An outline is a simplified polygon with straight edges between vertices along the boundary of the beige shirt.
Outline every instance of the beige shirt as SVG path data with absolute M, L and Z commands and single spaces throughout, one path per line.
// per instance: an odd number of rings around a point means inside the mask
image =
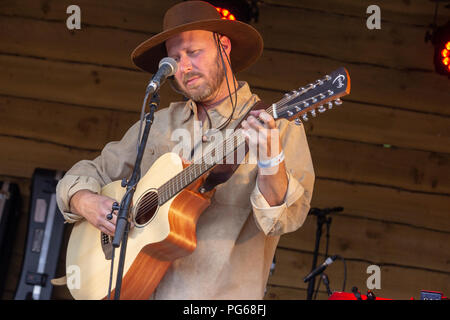
M 256 164 L 241 164 L 231 178 L 223 184 L 218 186 L 209 206 L 201 215 L 197 224 L 197 248 L 191 255 L 175 260 L 162 280 L 151 298 L 156 299 L 263 299 L 271 265 L 280 235 L 297 230 L 304 222 L 309 211 L 315 177 L 309 149 L 303 126 L 299 126 L 281 118 L 277 122 L 285 155 L 285 162 L 289 181 L 284 203 L 278 206 L 270 207 L 256 184 L 258 169 Z M 57 186 L 57 203 L 67 222 L 75 222 L 83 218 L 70 212 L 69 203 L 71 196 L 79 190 L 87 189 L 98 193 L 104 185 L 131 175 L 136 155 L 136 147 L 139 123 L 135 123 L 126 133 L 120 141 L 108 143 L 96 159 L 80 161 L 71 168 Z M 171 103 L 169 107 L 155 113 L 155 120 L 152 127 L 142 162 L 141 171 L 144 175 L 158 157 L 167 152 L 171 152 L 180 142 L 172 134 L 178 129 L 185 129 L 191 134 L 193 147 L 198 148 L 202 145 L 204 151 L 208 142 L 202 142 L 202 135 L 207 133 L 209 128 L 207 119 L 199 126 L 196 103 L 191 100 Z M 251 92 L 246 82 L 239 82 L 237 106 L 231 122 L 226 128 L 231 128 L 259 98 Z M 216 107 L 208 111 L 213 128 L 217 128 L 231 115 L 232 105 L 228 97 Z

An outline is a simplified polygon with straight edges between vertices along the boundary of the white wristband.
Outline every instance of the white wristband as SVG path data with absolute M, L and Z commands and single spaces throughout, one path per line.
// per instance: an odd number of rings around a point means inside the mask
M 262 161 L 257 161 L 258 167 L 263 169 L 266 168 L 270 168 L 274 167 L 278 165 L 283 161 L 284 161 L 284 154 L 283 150 L 282 150 L 279 155 L 275 157 L 268 160 Z

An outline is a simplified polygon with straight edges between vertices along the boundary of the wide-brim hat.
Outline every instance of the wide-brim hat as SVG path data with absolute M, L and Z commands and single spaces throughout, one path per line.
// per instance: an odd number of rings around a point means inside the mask
M 163 22 L 163 31 L 141 43 L 131 54 L 132 61 L 138 68 L 151 73 L 155 73 L 158 68 L 159 61 L 163 58 L 167 56 L 165 41 L 175 35 L 185 31 L 198 30 L 204 30 L 218 33 L 229 37 L 231 41 L 231 53 L 230 55 L 232 68 L 234 72 L 242 71 L 251 65 L 259 58 L 262 53 L 263 47 L 263 41 L 261 36 L 257 30 L 248 24 L 235 20 L 226 20 L 222 19 L 220 14 L 215 7 L 208 3 L 203 1 L 186 1 L 178 4 L 172 7 L 166 12 Z

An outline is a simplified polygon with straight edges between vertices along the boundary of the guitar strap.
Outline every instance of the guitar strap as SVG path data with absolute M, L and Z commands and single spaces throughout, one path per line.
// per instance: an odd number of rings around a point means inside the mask
M 228 181 L 237 169 L 247 154 L 249 149 L 247 144 L 245 144 L 245 151 L 243 155 L 241 155 L 242 158 L 238 159 L 239 155 L 238 153 L 238 149 L 235 150 L 233 159 L 234 159 L 233 164 L 219 164 L 214 167 L 210 172 L 202 186 L 198 189 L 202 193 L 208 192 L 213 189 L 218 185 Z M 263 102 L 258 100 L 252 107 L 248 109 L 244 116 L 239 120 L 233 124 L 237 123 L 235 127 L 236 129 L 239 127 L 243 120 L 247 119 L 249 115 L 252 110 L 266 109 L 269 107 Z

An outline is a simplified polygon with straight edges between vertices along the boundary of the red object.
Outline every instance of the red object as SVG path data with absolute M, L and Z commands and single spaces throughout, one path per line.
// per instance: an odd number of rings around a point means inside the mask
M 340 292 L 335 292 L 330 296 L 329 296 L 328 300 L 357 300 L 356 296 L 352 293 Z M 394 299 L 389 299 L 377 297 L 376 296 L 375 300 L 392 300 Z M 367 300 L 367 296 L 361 294 L 361 299 L 363 300 Z
M 222 19 L 231 20 L 236 20 L 235 16 L 227 9 L 218 7 L 216 7 L 217 11 L 221 14 L 222 18 Z

